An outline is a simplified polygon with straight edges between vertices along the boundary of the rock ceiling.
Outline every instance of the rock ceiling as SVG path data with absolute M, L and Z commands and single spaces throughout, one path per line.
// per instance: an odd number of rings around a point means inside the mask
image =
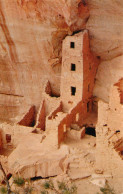
M 59 94 L 60 84 L 61 62 L 62 55 L 61 50 L 62 41 L 66 35 L 70 35 L 74 32 L 87 28 L 90 35 L 90 46 L 92 51 L 102 59 L 97 73 L 94 95 L 106 101 L 108 101 L 109 90 L 111 85 L 123 76 L 123 56 L 122 58 L 123 50 L 123 2 L 120 0 L 105 0 L 101 1 L 97 0 L 88 0 L 86 6 L 83 5 L 82 1 L 78 0 L 10 0 L 1 0 L 0 3 L 0 93 L 13 95 L 24 96 L 26 101 L 31 104 L 32 103 L 38 106 L 40 104 L 42 88 L 46 79 L 50 80 L 53 89 L 56 94 Z

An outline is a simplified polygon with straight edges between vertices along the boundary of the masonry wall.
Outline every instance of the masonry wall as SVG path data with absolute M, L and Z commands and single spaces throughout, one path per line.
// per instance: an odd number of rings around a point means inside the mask
M 83 40 L 83 34 L 82 32 L 72 36 L 67 36 L 63 42 L 62 55 L 62 63 L 61 82 L 61 86 L 60 88 L 61 98 L 63 102 L 64 106 L 64 110 L 67 111 L 73 106 L 77 103 L 82 100 L 83 84 L 83 58 L 82 54 Z M 72 95 L 72 88 L 70 87 L 75 87 L 76 89 L 75 95 Z M 71 48 L 71 43 L 75 44 L 74 45 L 74 48 Z M 75 70 L 72 70 L 72 65 L 74 66 Z
M 108 130 L 107 128 L 108 112 L 108 108 L 109 108 L 108 104 L 101 101 L 99 101 L 98 106 L 98 122 L 96 128 L 96 170 L 100 171 L 104 171 L 105 168 L 107 172 L 108 168 L 109 170 L 108 156 L 109 152 L 108 151 L 108 140 L 107 142 L 108 135 L 106 135 Z
M 59 104 L 61 100 L 61 99 L 56 97 L 52 97 L 50 96 L 44 92 L 43 94 L 42 92 L 42 98 L 45 99 L 45 112 L 46 116 L 49 116 L 51 113 L 52 112 L 56 109 L 56 106 L 57 108 Z
M 26 135 L 25 134 L 31 133 L 34 129 L 30 127 L 28 127 L 17 125 L 1 124 L 0 127 L 0 132 L 2 139 L 2 148 L 12 148 L 10 149 L 17 147 L 17 146 L 19 143 L 21 138 L 24 138 L 22 137 Z M 11 139 L 10 142 L 7 142 L 7 138 L 6 137 L 8 134 L 10 138 L 11 135 Z
M 46 125 L 47 131 L 55 130 L 54 131 L 56 130 L 57 132 L 57 138 L 56 136 L 57 140 L 56 138 L 57 144 L 58 146 L 58 127 L 60 122 L 66 117 L 67 113 L 59 112 L 58 112 L 56 117 L 52 119 L 48 119 L 48 116 L 46 119 Z
M 72 36 L 68 36 L 63 42 L 62 56 L 63 56 L 62 64 L 61 85 L 61 98 L 63 102 L 63 105 L 65 112 L 69 110 L 69 112 L 65 117 L 60 123 L 58 127 L 58 144 L 60 144 L 64 139 L 65 135 L 65 131 L 69 128 L 72 123 L 76 123 L 81 126 L 83 124 L 83 120 L 87 117 L 88 113 L 91 112 L 92 106 L 93 91 L 95 78 L 99 62 L 99 60 L 91 53 L 89 44 L 89 40 L 88 31 L 86 30 L 84 31 L 79 33 Z M 76 92 L 74 96 L 72 95 L 70 90 L 72 86 L 76 87 Z M 71 71 L 71 63 L 75 63 L 76 67 L 75 71 Z M 74 48 L 70 48 L 71 43 L 74 43 Z M 79 118 L 78 120 L 76 119 Z
M 120 132 L 122 135 L 123 137 L 123 104 L 121 104 L 120 97 L 120 91 L 119 91 L 117 86 L 113 86 L 115 87 L 112 87 L 111 92 L 109 105 L 108 118 L 108 125 L 113 131 L 120 130 Z
M 53 109 L 53 113 L 52 111 L 48 117 L 49 120 L 54 119 L 56 116 L 58 112 L 62 112 L 63 110 L 63 106 L 61 101 L 58 106 L 54 111 Z
M 89 40 L 89 36 L 87 32 L 86 31 L 83 35 L 83 52 L 82 50 L 83 54 L 83 95 L 82 97 L 83 101 L 92 97 L 93 93 L 93 91 L 95 80 L 96 75 L 98 66 L 99 65 L 99 61 L 96 56 L 93 56 L 95 55 L 91 53 L 90 49 Z
M 118 87 L 119 94 L 120 92 L 120 103 L 123 104 L 123 78 L 121 78 L 118 83 L 117 83 L 114 85 Z
M 96 171 L 101 172 L 103 172 L 105 174 L 110 175 L 116 178 L 123 178 L 123 173 L 121 169 L 123 168 L 123 161 L 118 152 L 115 150 L 111 139 L 108 139 L 107 133 L 108 134 L 110 134 L 109 131 L 108 127 L 103 127 L 98 125 L 96 129 L 96 163 Z
M 37 113 L 36 123 L 35 127 L 38 128 L 42 129 L 40 130 L 45 130 L 45 122 L 46 118 L 45 107 L 45 100 L 43 100 L 39 108 L 38 115 Z
M 67 36 L 63 42 L 62 55 L 63 56 L 62 63 L 61 84 L 61 98 L 63 102 L 64 108 L 65 106 L 65 111 L 75 106 L 78 102 L 82 100 L 85 101 L 90 98 L 92 98 L 93 91 L 95 79 L 96 74 L 99 62 L 99 60 L 92 54 L 90 50 L 89 39 L 88 31 L 86 30 L 84 31 L 79 33 L 72 36 Z M 71 87 L 75 87 L 76 91 L 75 95 L 71 95 Z M 75 65 L 75 69 L 73 72 L 71 69 L 71 65 L 73 64 Z M 70 48 L 72 42 L 73 44 L 74 42 L 74 48 Z
M 58 145 L 62 144 L 60 143 L 63 142 L 66 135 L 67 128 L 68 129 L 71 125 L 72 124 L 79 124 L 77 125 L 82 126 L 83 124 L 84 119 L 88 116 L 92 109 L 92 99 L 88 102 L 90 102 L 90 106 L 88 112 L 87 109 L 87 103 L 88 101 L 85 102 L 81 101 L 73 108 L 70 110 L 68 114 L 66 114 L 66 115 L 61 121 L 58 126 Z
M 123 175 L 123 173 L 121 170 L 123 167 L 123 163 L 122 156 L 120 156 L 118 151 L 115 149 L 115 145 L 123 136 L 123 106 L 120 102 L 120 94 L 117 86 L 112 86 L 110 96 L 110 100 L 109 104 L 100 101 L 98 105 L 98 122 L 96 128 L 96 170 L 104 172 L 105 174 L 109 174 L 117 178 L 122 179 Z

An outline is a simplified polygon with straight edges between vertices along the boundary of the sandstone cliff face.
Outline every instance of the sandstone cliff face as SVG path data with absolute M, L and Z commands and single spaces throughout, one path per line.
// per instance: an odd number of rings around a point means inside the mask
M 1 37 L 0 44 L 0 68 L 1 72 L 0 89 L 0 93 L 11 94 L 13 95 L 24 96 L 27 102 L 32 104 L 39 105 L 41 98 L 41 94 L 43 85 L 46 79 L 49 79 L 51 82 L 55 93 L 59 93 L 60 79 L 61 53 L 61 49 L 62 39 L 69 33 L 71 34 L 74 28 L 78 30 L 84 26 L 86 19 L 89 15 L 88 8 L 83 6 L 79 1 L 66 1 L 68 2 L 58 0 L 53 2 L 48 0 L 43 1 L 37 0 L 29 0 L 31 1 L 23 0 L 12 0 L 11 2 L 8 0 L 2 0 L 0 3 L 0 33 Z
M 94 95 L 101 98 L 106 101 L 108 101 L 108 98 L 111 85 L 117 82 L 119 78 L 123 77 L 123 64 L 122 60 L 123 48 L 123 2 L 119 0 L 105 0 L 101 1 L 95 0 L 88 0 L 88 4 L 90 12 L 90 16 L 86 26 L 89 30 L 90 34 L 91 48 L 93 52 L 95 52 L 97 56 L 100 56 L 102 61 L 99 67 L 97 75 L 97 79 L 94 92 Z
M 108 100 L 108 91 L 110 84 L 116 82 L 116 77 L 120 78 L 123 73 L 123 69 L 121 63 L 122 57 L 120 57 L 123 53 L 123 2 L 120 0 L 105 0 L 101 1 L 97 0 L 88 0 L 86 5 L 83 5 L 82 0 L 41 0 L 1 0 L 0 3 L 0 74 L 0 93 L 4 94 L 18 96 L 18 104 L 21 103 L 22 96 L 28 104 L 34 104 L 38 107 L 41 100 L 41 94 L 44 83 L 47 79 L 50 80 L 54 93 L 59 94 L 60 88 L 61 58 L 61 44 L 66 35 L 70 35 L 74 32 L 87 28 L 90 34 L 90 43 L 91 49 L 96 55 L 101 57 L 101 62 L 97 76 L 97 80 L 95 86 L 94 95 L 103 99 Z M 110 75 L 114 73 L 114 77 Z M 5 101 L 2 105 L 6 103 Z M 116 71 L 117 73 L 115 78 Z

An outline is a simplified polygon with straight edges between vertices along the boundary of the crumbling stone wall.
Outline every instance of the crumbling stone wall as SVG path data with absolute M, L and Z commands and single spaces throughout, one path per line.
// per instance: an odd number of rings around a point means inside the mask
M 52 97 L 48 94 L 44 92 L 42 93 L 42 97 L 45 101 L 45 112 L 46 116 L 50 115 L 52 111 L 53 112 L 59 104 L 61 100 L 59 99 L 61 98 L 56 97 Z
M 123 161 L 121 157 L 118 152 L 114 149 L 114 145 L 112 143 L 112 137 L 111 139 L 107 138 L 111 135 L 110 134 L 108 127 L 104 126 L 98 125 L 96 129 L 96 172 L 111 175 L 114 177 L 120 178 L 118 177 L 123 177 L 123 172 L 121 172 L 121 170 L 123 167 Z
M 120 132 L 123 136 L 123 104 L 121 104 L 121 100 L 120 93 L 117 86 L 113 86 L 115 87 L 112 87 L 110 97 L 109 107 L 108 116 L 108 126 L 109 126 L 111 130 L 116 131 L 116 130 L 120 130 Z
M 118 83 L 117 83 L 114 85 L 118 87 L 119 94 L 120 92 L 120 103 L 123 104 L 123 78 L 121 78 Z
M 62 102 L 60 102 L 49 116 L 46 117 L 46 130 L 53 130 L 51 129 L 56 130 L 57 130 L 57 137 L 56 138 L 58 139 L 58 126 L 61 121 L 66 115 L 68 113 L 64 113 L 63 110 Z M 58 140 L 57 142 L 58 145 Z
M 61 101 L 59 105 L 55 110 L 54 109 L 52 113 L 51 111 L 51 113 L 48 117 L 49 120 L 55 118 L 55 116 L 56 116 L 58 112 L 62 112 L 63 110 L 63 106 Z
M 91 53 L 89 43 L 89 39 L 88 32 L 89 31 L 85 30 L 84 31 L 76 34 L 75 35 L 66 37 L 64 41 L 63 40 L 62 57 L 63 55 L 62 63 L 61 84 L 61 98 L 63 102 L 63 109 L 66 113 L 69 109 L 70 110 L 69 112 L 60 123 L 58 126 L 58 144 L 60 144 L 64 139 L 65 133 L 72 123 L 76 123 L 82 127 L 83 121 L 91 111 L 92 107 L 92 97 L 94 84 L 97 68 L 98 68 L 99 60 Z M 71 89 L 75 89 L 72 92 Z M 76 115 L 79 114 L 79 116 Z
M 45 120 L 46 116 L 45 109 L 45 100 L 43 100 L 40 106 L 37 116 L 36 121 L 36 125 L 35 126 L 36 128 L 40 128 L 41 130 L 45 130 Z
M 2 148 L 12 148 L 10 149 L 16 148 L 19 143 L 21 138 L 22 138 L 27 134 L 31 133 L 33 130 L 33 128 L 31 127 L 27 127 L 14 124 L 14 125 L 5 124 L 6 123 L 0 125 L 0 132 L 2 140 Z M 7 136 L 9 137 L 9 141 L 7 140 Z
M 92 99 L 88 102 L 90 102 L 89 110 L 86 109 L 88 109 L 87 105 L 88 101 L 85 102 L 81 101 L 73 108 L 71 109 L 67 115 L 65 115 L 65 116 L 61 121 L 58 126 L 58 144 L 59 146 L 61 142 L 65 140 L 64 139 L 66 135 L 67 128 L 69 128 L 71 124 L 79 124 L 77 125 L 82 126 L 84 119 L 88 116 L 92 109 Z
M 115 147 L 117 142 L 121 140 L 123 136 L 123 106 L 120 102 L 120 93 L 117 84 L 111 88 L 110 96 L 109 100 L 110 98 L 109 104 L 108 104 L 104 102 L 100 101 L 98 105 L 98 122 L 96 128 L 96 167 L 97 171 L 102 172 L 108 173 L 113 176 L 120 178 L 123 176 L 123 174 L 121 171 L 122 167 L 123 169 L 122 149 L 120 147 L 120 151 Z

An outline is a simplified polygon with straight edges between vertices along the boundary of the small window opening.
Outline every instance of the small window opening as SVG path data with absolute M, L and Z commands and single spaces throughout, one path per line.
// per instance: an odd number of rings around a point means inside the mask
M 87 112 L 89 112 L 90 106 L 90 102 L 88 102 L 87 105 Z
M 121 131 L 119 130 L 118 130 L 114 133 L 119 133 Z
M 85 133 L 88 135 L 90 135 L 96 137 L 96 131 L 94 127 L 88 127 L 85 129 Z
M 9 143 L 11 142 L 11 135 L 10 134 L 6 134 L 6 142 Z
M 71 71 L 75 71 L 76 69 L 76 65 L 75 64 L 71 64 Z
M 96 57 L 99 59 L 102 57 L 98 56 Z
M 76 87 L 71 87 L 71 95 L 75 96 L 76 91 Z
M 75 43 L 74 42 L 70 42 L 70 48 L 75 48 Z

